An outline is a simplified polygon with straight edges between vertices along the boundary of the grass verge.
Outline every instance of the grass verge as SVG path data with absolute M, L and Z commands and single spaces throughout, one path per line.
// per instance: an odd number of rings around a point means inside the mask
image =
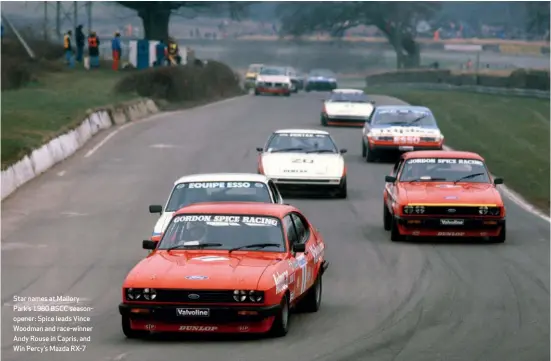
M 369 88 L 369 92 L 397 97 L 411 104 L 427 106 L 432 110 L 446 139 L 446 145 L 455 149 L 477 152 L 484 157 L 492 173 L 504 177 L 505 183 L 543 211 L 550 212 L 550 101 L 545 99 L 448 91 L 416 90 L 385 86 Z
M 78 69 L 40 74 L 35 82 L 24 88 L 2 92 L 1 126 L 2 128 L 1 161 L 3 169 L 46 142 L 79 124 L 83 120 L 88 109 L 124 101 L 133 98 L 135 94 L 119 94 L 112 91 L 115 84 L 125 73 L 104 69 L 89 71 Z

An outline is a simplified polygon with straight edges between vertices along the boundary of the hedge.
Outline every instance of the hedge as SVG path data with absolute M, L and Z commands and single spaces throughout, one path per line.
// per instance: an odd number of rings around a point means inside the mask
M 550 70 L 521 69 L 517 69 L 509 73 L 497 72 L 486 72 L 482 71 L 478 73 L 457 73 L 450 70 L 440 69 L 414 69 L 410 70 L 405 70 L 375 74 L 367 76 L 366 81 L 368 85 L 376 85 L 392 83 L 438 83 L 458 85 L 478 86 L 529 89 L 547 91 L 550 89 Z

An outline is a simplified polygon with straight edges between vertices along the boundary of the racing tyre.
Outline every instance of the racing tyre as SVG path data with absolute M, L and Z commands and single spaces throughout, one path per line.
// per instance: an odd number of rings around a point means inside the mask
M 346 199 L 347 197 L 347 183 L 345 178 L 341 186 L 339 186 L 338 193 L 337 191 L 336 197 L 340 199 Z
M 490 237 L 490 239 L 489 239 L 491 243 L 504 243 L 506 239 L 506 226 L 504 222 L 503 227 L 499 235 L 495 237 Z
M 391 227 L 390 232 L 391 230 L 391 235 L 390 237 L 392 242 L 403 242 L 405 239 L 405 237 L 400 234 L 398 228 L 397 222 L 395 218 L 393 217 L 391 221 Z
M 286 293 L 282 298 L 279 314 L 275 317 L 274 321 L 270 330 L 270 335 L 273 337 L 283 337 L 288 333 L 289 327 L 290 310 L 288 297 Z
M 366 155 L 367 151 L 367 148 L 364 142 L 362 140 L 362 158 L 365 158 L 367 154 Z
M 299 307 L 301 311 L 309 313 L 313 313 L 318 311 L 320 309 L 322 297 L 322 277 L 319 273 L 315 282 L 309 290 L 307 294 L 303 300 L 301 300 Z
M 290 97 L 291 93 L 290 91 L 289 93 L 285 93 L 284 96 L 286 97 Z
M 150 333 L 148 331 L 138 330 L 133 330 L 130 325 L 130 318 L 126 316 L 122 316 L 122 330 L 124 334 L 127 338 L 133 339 L 142 338 L 146 337 Z
M 259 96 L 260 95 L 260 91 L 259 93 L 255 88 L 254 94 L 255 96 Z
M 321 115 L 321 125 L 326 127 L 328 125 L 327 122 L 327 118 L 325 116 Z
M 366 146 L 366 152 L 365 156 L 366 162 L 371 163 L 375 162 L 376 158 L 376 156 L 375 152 L 369 149 L 370 148 Z
M 392 216 L 386 204 L 384 204 L 384 211 L 383 215 L 384 225 L 384 230 L 386 231 L 390 231 L 392 227 Z

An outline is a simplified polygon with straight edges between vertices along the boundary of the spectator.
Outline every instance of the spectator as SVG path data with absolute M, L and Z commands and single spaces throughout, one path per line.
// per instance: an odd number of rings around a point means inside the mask
M 100 43 L 99 39 L 94 31 L 90 31 L 90 35 L 88 38 L 88 48 L 90 60 L 90 67 L 93 68 L 98 68 L 100 64 L 99 63 L 99 47 Z
M 160 40 L 156 46 L 156 59 L 155 66 L 157 66 L 157 67 L 166 65 L 166 45 L 163 40 Z
M 113 61 L 112 68 L 116 72 L 119 68 L 119 64 L 122 48 L 121 50 L 120 34 L 119 32 L 115 32 L 114 36 L 111 43 Z
M 74 66 L 74 62 L 72 46 L 71 41 L 72 32 L 70 29 L 64 36 L 64 49 L 66 64 L 71 68 L 75 67 Z
M 82 30 L 83 29 L 83 25 L 78 25 L 75 31 L 76 49 L 76 61 L 78 62 L 82 62 L 83 58 L 83 52 L 85 44 L 85 36 Z

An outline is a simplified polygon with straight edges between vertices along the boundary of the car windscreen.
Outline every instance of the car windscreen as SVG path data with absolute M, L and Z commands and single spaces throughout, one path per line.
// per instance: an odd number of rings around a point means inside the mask
M 334 73 L 332 71 L 325 69 L 315 69 L 317 70 L 312 70 L 309 74 L 310 77 L 328 77 L 332 78 L 334 77 Z
M 251 65 L 248 70 L 248 72 L 257 73 L 260 71 L 261 67 L 260 65 Z
M 181 249 L 193 249 L 202 248 L 206 249 L 227 250 L 241 246 L 245 250 L 259 250 L 269 252 L 284 252 L 286 248 L 280 220 L 276 217 L 238 214 L 185 214 L 174 216 L 160 242 L 158 249 L 168 249 L 174 247 Z M 265 246 L 246 247 L 247 245 L 265 244 Z
M 378 109 L 373 116 L 372 121 L 372 125 L 404 125 L 421 126 L 436 127 L 436 121 L 431 112 L 427 110 L 407 109 Z
M 340 102 L 361 103 L 367 103 L 369 102 L 369 98 L 365 94 L 359 93 L 340 93 L 336 92 L 338 93 L 333 93 L 328 100 L 329 102 L 336 103 Z
M 267 146 L 267 152 L 288 152 L 311 153 L 338 153 L 338 150 L 335 144 L 329 135 L 325 134 L 297 133 L 276 133 L 271 138 Z
M 271 67 L 265 67 L 261 69 L 259 74 L 262 75 L 284 75 L 287 73 L 286 72 L 285 68 Z
M 212 181 L 214 182 L 190 182 L 177 184 L 174 188 L 165 211 L 169 212 L 173 212 L 181 208 L 195 203 L 208 202 L 250 202 L 273 203 L 266 184 L 261 182 L 234 181 L 228 182 Z
M 490 183 L 490 177 L 483 161 L 473 159 L 451 158 L 417 158 L 407 160 L 400 175 L 400 181 L 404 182 L 411 181 L 443 181 L 452 182 L 456 181 L 474 183 Z

